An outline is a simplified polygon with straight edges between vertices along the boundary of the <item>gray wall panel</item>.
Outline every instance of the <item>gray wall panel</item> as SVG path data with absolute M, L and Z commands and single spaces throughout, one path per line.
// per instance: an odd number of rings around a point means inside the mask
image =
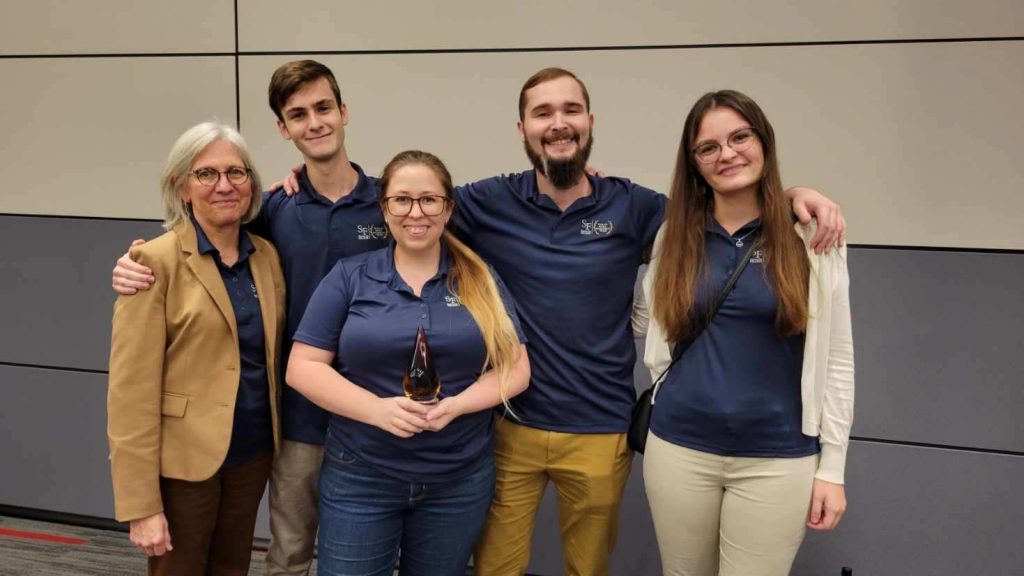
M 833 533 L 809 533 L 792 571 L 793 576 L 838 576 L 842 565 L 853 566 L 855 576 L 1007 576 L 1024 574 L 1024 548 L 1020 544 L 1019 522 L 1024 516 L 1024 502 L 1020 500 L 1021 480 L 1024 476 L 1024 457 L 857 442 L 851 445 L 847 470 L 848 511 L 839 528 Z
M 1024 301 L 1020 297 L 1020 288 L 1024 283 L 1024 254 L 996 253 L 965 253 L 906 250 L 855 249 L 850 252 L 851 293 L 857 373 L 857 405 L 853 434 L 864 437 L 1024 452 L 1024 432 L 1019 415 L 1024 399 L 1021 377 L 1024 372 L 1024 352 L 1017 326 L 1024 317 Z
M 162 216 L 158 179 L 171 146 L 186 128 L 212 118 L 233 124 L 236 113 L 236 78 L 232 56 L 148 58 L 144 57 L 0 59 L 0 77 L 9 88 L 0 97 L 0 125 L 8 127 L 0 133 L 0 171 L 6 178 L 0 201 L 1 213 L 156 219 Z
M 6 366 L 0 365 L 0 462 L 4 463 L 0 478 L 0 504 L 102 517 L 113 517 L 113 502 L 106 435 L 106 374 L 99 374 Z
M 121 0 L 92 0 L 85 2 L 70 0 L 3 0 L 4 18 L 0 19 L 0 54 L 141 53 L 230 51 L 234 49 L 233 35 L 226 32 L 234 26 L 234 12 L 232 0 L 177 0 L 173 2 L 137 2 Z
M 117 257 L 125 252 L 134 238 L 153 238 L 162 232 L 159 224 L 148 222 L 32 217 L 0 216 L 0 311 L 4 327 L 0 334 L 0 362 L 96 370 L 106 370 L 109 353 L 110 325 L 114 295 L 110 288 L 111 270 Z
M 5 465 L 0 478 L 0 504 L 112 519 L 114 512 L 106 433 L 106 374 L 18 367 L 0 365 L 0 461 L 17 465 Z M 267 501 L 265 497 L 260 508 L 255 537 L 269 539 Z
M 469 0 L 443 0 L 426 3 L 405 2 L 341 3 L 330 0 L 294 0 L 286 13 L 274 0 L 247 0 L 239 3 L 239 38 L 242 51 L 410 50 L 444 48 L 515 48 L 771 42 L 847 40 L 853 38 L 921 38 L 1019 35 L 1021 6 L 1011 0 L 988 0 L 971 4 L 962 0 L 864 0 L 856 1 L 779 0 L 710 2 L 691 0 L 646 0 L 642 2 L 621 2 L 616 0 L 484 2 Z

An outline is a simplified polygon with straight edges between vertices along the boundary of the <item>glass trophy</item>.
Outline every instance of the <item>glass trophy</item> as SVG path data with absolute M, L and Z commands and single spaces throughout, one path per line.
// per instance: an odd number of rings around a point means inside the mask
M 428 404 L 437 403 L 441 385 L 441 381 L 434 364 L 425 333 L 421 325 L 417 332 L 411 361 L 403 377 L 403 389 L 405 396 L 417 402 Z

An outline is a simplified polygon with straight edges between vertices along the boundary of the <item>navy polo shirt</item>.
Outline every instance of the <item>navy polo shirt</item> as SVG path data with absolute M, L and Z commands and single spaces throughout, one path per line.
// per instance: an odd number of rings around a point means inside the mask
M 549 197 L 538 192 L 535 171 L 492 178 L 457 188 L 456 232 L 502 276 L 515 300 L 526 336 L 531 365 L 531 386 L 511 402 L 522 423 L 532 427 L 570 433 L 625 433 L 635 395 L 633 375 L 636 354 L 630 319 L 636 274 L 662 221 L 665 197 L 624 179 L 589 177 L 594 193 L 575 202 L 563 212 Z
M 440 398 L 457 395 L 477 380 L 487 356 L 482 336 L 471 314 L 447 288 L 450 258 L 444 249 L 438 273 L 424 285 L 419 298 L 395 270 L 392 247 L 339 261 L 316 290 L 294 340 L 335 353 L 334 368 L 347 379 L 380 397 L 403 396 L 402 377 L 410 360 L 418 327 L 423 327 L 441 380 Z M 326 449 L 333 450 L 341 448 L 389 476 L 412 482 L 435 482 L 458 478 L 492 450 L 493 415 L 489 409 L 457 418 L 439 432 L 425 431 L 405 440 L 376 427 L 332 414 Z M 513 323 L 522 336 L 513 306 L 499 277 L 495 277 Z
M 339 259 L 387 246 L 388 234 L 378 202 L 376 179 L 366 175 L 358 165 L 352 164 L 359 176 L 358 183 L 351 193 L 334 203 L 318 193 L 310 182 L 304 166 L 299 178 L 299 192 L 290 197 L 280 192 L 266 194 L 259 216 L 247 226 L 249 230 L 270 240 L 277 248 L 287 285 L 286 318 L 282 356 L 282 377 L 285 372 L 293 338 L 311 296 L 321 280 Z M 328 414 L 290 387 L 284 385 L 282 397 L 282 424 L 284 439 L 313 444 L 323 444 L 327 428 Z
M 273 448 L 273 431 L 266 362 L 264 329 L 258 294 L 251 274 L 248 258 L 256 250 L 246 232 L 239 233 L 238 261 L 230 267 L 222 261 L 219 252 L 208 239 L 198 222 L 192 218 L 197 235 L 199 254 L 212 255 L 229 296 L 236 321 L 241 367 L 240 382 L 236 399 L 230 444 L 223 466 L 227 467 L 244 463 L 252 458 L 271 452 Z
M 720 455 L 746 457 L 797 457 L 818 453 L 817 438 L 802 434 L 801 378 L 804 343 L 804 334 L 782 338 L 777 335 L 774 324 L 779 304 L 766 275 L 763 250 L 757 249 L 711 323 L 672 368 L 658 392 L 650 429 L 663 440 L 693 449 Z M 721 291 L 750 242 L 756 241 L 760 232 L 760 219 L 748 223 L 731 236 L 717 222 L 710 220 L 705 237 L 707 279 L 698 286 L 696 309 L 708 309 Z M 736 247 L 737 238 L 742 238 L 743 247 Z

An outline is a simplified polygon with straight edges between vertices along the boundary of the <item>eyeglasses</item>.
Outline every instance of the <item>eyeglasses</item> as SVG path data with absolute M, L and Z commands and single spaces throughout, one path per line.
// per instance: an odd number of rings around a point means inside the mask
M 203 167 L 191 171 L 190 175 L 194 176 L 200 184 L 207 186 L 215 185 L 219 182 L 221 174 L 225 175 L 230 183 L 234 185 L 241 185 L 247 183 L 250 177 L 251 169 L 239 167 L 231 167 L 222 172 L 210 167 Z
M 753 128 L 745 128 L 736 131 L 729 135 L 726 141 L 726 145 L 735 152 L 743 152 L 750 148 L 757 139 L 757 135 Z M 710 164 L 716 162 L 720 157 L 722 150 L 722 145 L 718 142 L 707 141 L 699 144 L 692 151 L 696 160 L 702 164 Z
M 386 197 L 381 201 L 385 206 L 388 213 L 394 216 L 406 216 L 410 214 L 414 204 L 418 204 L 421 212 L 425 216 L 436 216 L 443 213 L 448 201 L 447 197 L 434 195 L 428 195 L 417 198 L 413 198 L 409 196 L 394 196 Z

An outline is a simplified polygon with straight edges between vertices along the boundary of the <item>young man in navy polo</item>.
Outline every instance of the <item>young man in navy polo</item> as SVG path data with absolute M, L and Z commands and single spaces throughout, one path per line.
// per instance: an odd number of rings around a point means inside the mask
M 633 457 L 624 436 L 635 394 L 632 382 L 635 348 L 629 320 L 636 274 L 661 222 L 666 197 L 624 179 L 589 176 L 584 172 L 593 142 L 589 96 L 583 83 L 569 71 L 548 67 L 529 78 L 521 91 L 519 133 L 535 170 L 487 179 L 458 189 L 457 232 L 504 277 L 517 302 L 531 360 L 531 387 L 512 402 L 518 419 L 504 418 L 498 422 L 496 433 L 497 482 L 494 501 L 474 557 L 477 575 L 523 574 L 527 568 L 534 518 L 549 479 L 555 484 L 566 574 L 607 575 L 610 552 L 616 541 L 619 503 Z
M 660 226 L 666 197 L 623 179 L 588 176 L 585 169 L 593 142 L 593 120 L 587 88 L 573 73 L 560 68 L 546 68 L 526 80 L 519 97 L 519 133 L 534 170 L 485 180 L 457 189 L 456 231 L 501 274 L 517 304 L 531 362 L 531 386 L 511 403 L 519 419 L 503 418 L 496 428 L 496 493 L 485 528 L 473 558 L 477 575 L 523 575 L 528 564 L 534 519 L 548 481 L 555 483 L 566 575 L 607 575 L 618 528 L 619 504 L 633 459 L 625 437 L 635 393 L 632 377 L 636 357 L 630 317 L 636 275 Z M 793 189 L 798 207 L 807 205 L 820 215 L 835 212 L 833 204 L 812 190 Z M 837 214 L 822 221 L 841 220 Z
M 274 72 L 267 92 L 282 137 L 293 142 L 306 163 L 298 178 L 298 193 L 291 195 L 267 193 L 258 217 L 247 229 L 272 241 L 279 252 L 287 286 L 287 313 L 282 366 L 286 365 L 295 332 L 311 296 L 321 280 L 339 259 L 387 246 L 388 234 L 377 200 L 376 179 L 366 175 L 360 167 L 349 160 L 345 145 L 345 130 L 349 117 L 333 74 L 325 65 L 309 60 L 285 63 Z M 270 523 L 272 538 L 267 557 L 267 574 L 272 576 L 308 574 L 318 527 L 317 488 L 329 415 L 290 387 L 284 385 L 282 403 L 283 442 L 274 462 L 270 485 Z M 152 272 L 122 256 L 114 273 L 114 289 L 124 295 L 149 287 Z

